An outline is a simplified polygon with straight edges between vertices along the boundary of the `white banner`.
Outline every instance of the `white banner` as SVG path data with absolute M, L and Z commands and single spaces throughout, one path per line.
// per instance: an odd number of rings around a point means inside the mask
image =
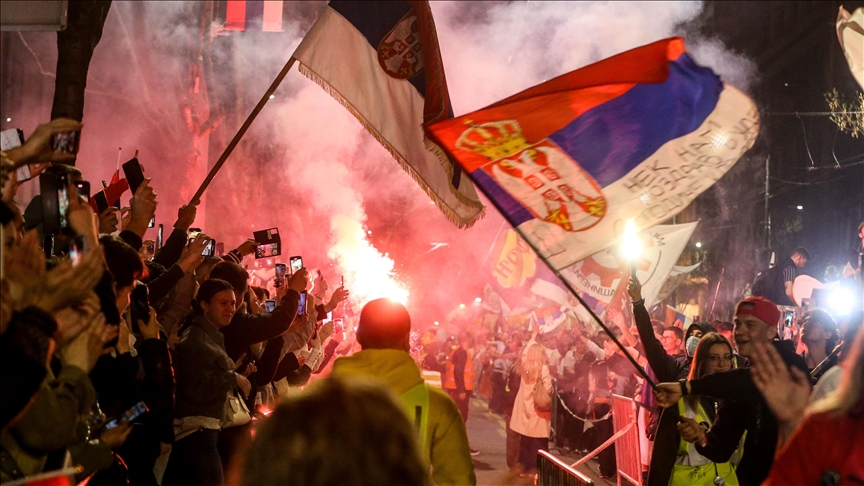
M 697 222 L 678 225 L 661 225 L 650 228 L 640 233 L 643 247 L 642 257 L 636 262 L 637 270 L 636 276 L 642 284 L 642 293 L 647 307 L 654 304 L 661 289 L 696 227 Z M 562 270 L 561 274 L 568 280 L 575 289 L 605 305 L 610 302 L 621 279 L 629 277 L 629 263 L 620 254 L 620 249 L 616 246 L 594 254 Z

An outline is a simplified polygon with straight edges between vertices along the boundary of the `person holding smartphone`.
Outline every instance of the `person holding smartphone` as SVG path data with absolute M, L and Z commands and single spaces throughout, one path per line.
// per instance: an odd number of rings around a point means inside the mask
M 176 437 L 162 483 L 164 486 L 198 484 L 223 485 L 223 469 L 217 446 L 221 424 L 225 419 L 225 409 L 230 391 L 239 387 L 245 397 L 251 390 L 251 383 L 243 376 L 235 372 L 235 364 L 225 351 L 225 338 L 219 331 L 229 325 L 235 313 L 236 300 L 233 288 L 229 282 L 211 277 L 199 289 L 195 314 L 187 336 L 176 348 L 175 372 L 177 381 L 175 424 Z

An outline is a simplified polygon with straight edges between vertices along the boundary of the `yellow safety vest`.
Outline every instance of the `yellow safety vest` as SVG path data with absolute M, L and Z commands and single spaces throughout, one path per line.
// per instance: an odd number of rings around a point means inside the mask
M 700 466 L 690 466 L 679 464 L 674 465 L 670 479 L 669 486 L 682 485 L 714 486 L 714 477 L 721 476 L 724 480 L 726 486 L 739 486 L 734 467 L 729 462 L 721 463 L 710 462 Z M 711 423 L 700 402 L 694 412 L 696 422 Z M 688 456 L 690 444 L 682 439 L 679 444 L 678 455 Z M 678 401 L 678 411 L 680 415 L 686 416 L 686 406 L 683 398 Z

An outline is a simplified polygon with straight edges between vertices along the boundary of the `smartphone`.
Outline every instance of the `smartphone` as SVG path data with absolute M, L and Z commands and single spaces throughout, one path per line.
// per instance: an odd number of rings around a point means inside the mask
M 278 228 L 273 228 L 253 232 L 253 237 L 258 244 L 255 250 L 255 259 L 279 256 L 281 255 L 281 239 Z
M 216 245 L 216 256 L 220 256 L 220 257 L 225 255 L 224 244 L 224 242 L 217 242 Z
M 79 235 L 72 239 L 67 254 L 71 261 L 73 266 L 77 266 L 80 262 L 83 255 L 87 250 L 87 241 L 85 237 Z
M 303 290 L 305 291 L 300 292 L 300 297 L 298 305 L 298 309 L 297 316 L 305 316 L 306 314 L 307 291 Z
M 79 146 L 79 141 L 80 131 L 68 132 L 58 133 L 51 136 L 51 142 L 52 150 L 60 153 L 77 154 Z
M 188 236 L 191 240 L 195 238 L 202 232 L 202 228 L 190 228 L 188 231 Z
M 132 421 L 136 419 L 143 414 L 149 411 L 146 405 L 143 401 L 140 401 L 121 415 L 121 416 L 107 423 L 103 428 L 107 430 Z
M 155 214 L 151 219 L 149 223 L 148 224 L 148 228 L 152 228 L 155 227 Z
M 23 131 L 21 129 L 13 128 L 0 132 L 0 150 L 7 151 L 22 146 L 25 142 Z M 16 169 L 17 181 L 20 183 L 32 179 L 35 172 L 39 169 L 41 164 L 27 164 Z
M 331 311 L 329 312 L 328 312 L 326 317 L 326 321 L 331 322 L 333 321 L 332 311 Z
M 104 211 L 108 209 L 110 206 L 105 193 L 104 190 L 101 190 L 95 194 L 93 198 L 96 204 L 98 213 L 100 214 Z
M 202 253 L 203 256 L 214 256 L 215 254 L 216 242 L 214 239 L 211 239 L 206 247 Z
M 132 323 L 132 333 L 140 333 L 140 328 L 138 322 L 141 321 L 148 323 L 150 318 L 149 297 L 148 286 L 139 283 L 133 290 L 130 296 L 130 301 L 129 310 Z
M 334 326 L 334 333 L 341 333 L 342 335 L 342 340 L 346 339 L 346 332 L 344 328 L 343 319 L 341 318 L 335 318 L 334 320 L 333 318 Z
M 61 232 L 69 229 L 68 213 L 69 209 L 68 178 L 68 174 L 57 174 L 57 204 L 59 219 L 59 225 Z
M 163 234 L 164 226 L 165 225 L 161 224 L 158 226 L 157 235 L 157 250 L 161 250 L 163 246 Z
M 24 134 L 22 130 L 17 128 L 13 128 L 0 132 L 0 150 L 7 151 L 22 146 L 25 142 Z
M 156 250 L 155 245 L 155 241 L 154 243 L 152 240 L 147 243 L 146 250 L 150 255 L 155 255 Z
M 276 306 L 276 301 L 272 299 L 270 299 L 265 301 L 265 312 L 267 313 L 271 313 L 275 310 Z
M 90 197 L 90 183 L 86 181 L 75 182 L 76 189 L 79 196 L 84 198 L 89 201 Z
M 289 261 L 291 268 L 291 273 L 292 275 L 298 271 L 303 268 L 303 262 L 301 256 L 291 256 Z
M 133 196 L 139 187 L 145 180 L 144 173 L 136 156 L 122 165 L 123 170 Z
M 275 264 L 275 269 L 274 286 L 279 287 L 283 286 L 285 277 L 287 270 L 286 264 L 279 263 Z

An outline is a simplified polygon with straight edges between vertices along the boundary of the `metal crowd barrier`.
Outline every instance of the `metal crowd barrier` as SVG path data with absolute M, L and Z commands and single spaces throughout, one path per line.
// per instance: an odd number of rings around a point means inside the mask
M 637 409 L 633 399 L 617 395 L 612 395 L 612 413 L 613 425 L 615 433 L 627 429 L 616 441 L 616 466 L 620 485 L 623 479 L 637 486 L 642 486 L 642 471 L 640 451 L 639 430 L 637 418 Z
M 537 486 L 594 486 L 593 482 L 589 477 L 570 467 L 546 451 L 539 450 L 537 458 Z

